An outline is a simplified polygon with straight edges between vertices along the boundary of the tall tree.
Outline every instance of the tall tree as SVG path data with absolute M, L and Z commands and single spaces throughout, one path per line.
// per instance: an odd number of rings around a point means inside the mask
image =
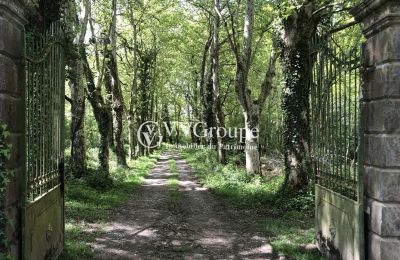
M 154 89 L 152 83 L 154 78 L 154 74 L 156 65 L 156 59 L 158 51 L 157 51 L 155 38 L 152 47 L 148 49 L 143 45 L 140 52 L 139 51 L 140 56 L 139 65 L 139 74 L 140 84 L 138 85 L 137 102 L 137 108 L 138 112 L 137 119 L 137 125 L 139 126 L 145 123 L 146 121 L 151 120 L 151 101 Z M 144 155 L 149 152 L 147 148 L 141 145 L 139 147 L 139 155 Z M 142 136 L 142 141 L 144 138 Z
M 223 17 L 222 12 L 218 11 L 218 14 L 223 22 L 227 33 L 229 42 L 235 58 L 236 64 L 235 89 L 237 99 L 242 107 L 244 117 L 246 134 L 245 140 L 246 170 L 250 173 L 261 173 L 259 146 L 258 140 L 259 134 L 258 132 L 259 128 L 260 116 L 266 100 L 273 86 L 273 81 L 275 74 L 275 67 L 277 56 L 273 53 L 271 54 L 268 66 L 263 80 L 260 86 L 260 93 L 257 99 L 252 99 L 251 93 L 248 84 L 249 73 L 252 61 L 253 47 L 254 7 L 253 0 L 246 0 L 242 48 L 241 51 L 234 22 L 231 23 L 231 31 L 225 17 Z
M 110 46 L 106 46 L 106 51 L 105 56 L 106 62 L 105 79 L 106 77 L 105 83 L 108 89 L 111 91 L 112 103 L 111 103 L 113 119 L 113 135 L 115 143 L 115 151 L 117 158 L 118 164 L 122 166 L 127 166 L 126 159 L 126 155 L 124 147 L 123 136 L 123 122 L 124 104 L 120 81 L 118 73 L 117 54 L 117 34 L 116 30 L 117 18 L 117 0 L 112 0 L 112 16 L 110 27 L 109 40 Z
M 76 18 L 74 26 L 77 35 L 73 41 L 73 45 L 76 50 L 72 55 L 68 55 L 69 75 L 69 83 L 71 90 L 71 169 L 73 173 L 76 177 L 81 177 L 84 173 L 86 169 L 86 160 L 85 137 L 84 125 L 85 119 L 85 77 L 83 73 L 83 63 L 82 58 L 79 52 L 80 49 L 84 48 L 84 43 L 86 32 L 86 26 L 88 23 L 90 9 L 86 5 L 83 19 L 79 21 L 75 2 L 73 5 Z
M 86 90 L 87 98 L 92 107 L 96 122 L 98 127 L 100 138 L 100 144 L 98 156 L 99 157 L 100 167 L 102 171 L 108 174 L 109 172 L 109 146 L 110 126 L 112 122 L 112 116 L 109 110 L 106 105 L 105 101 L 102 95 L 101 86 L 102 79 L 103 77 L 102 73 L 103 69 L 100 68 L 99 55 L 96 47 L 95 50 L 96 67 L 100 73 L 98 83 L 96 86 L 95 82 L 94 75 L 89 63 L 86 49 L 83 45 L 80 50 L 80 54 L 82 58 L 83 64 L 83 70 L 85 75 L 86 81 Z M 84 0 L 85 7 L 89 9 L 90 15 L 90 21 L 91 19 L 91 4 L 90 0 Z M 94 35 L 93 26 L 91 26 L 93 36 Z M 95 46 L 97 46 L 96 39 L 95 39 Z
M 283 73 L 285 80 L 285 86 L 283 92 L 282 108 L 284 113 L 283 121 L 284 151 L 286 174 L 286 183 L 290 189 L 297 189 L 303 186 L 307 185 L 309 168 L 307 164 L 307 158 L 309 147 L 309 81 L 311 77 L 312 69 L 310 54 L 311 41 L 317 28 L 318 21 L 313 14 L 316 8 L 315 1 L 307 1 L 291 13 L 287 18 L 283 19 L 283 29 L 281 55 Z
M 138 77 L 138 46 L 137 42 L 138 28 L 138 21 L 134 20 L 133 8 L 132 5 L 129 9 L 129 16 L 130 23 L 132 30 L 132 80 L 130 94 L 130 99 L 128 113 L 128 119 L 129 141 L 129 155 L 130 159 L 136 158 L 136 145 L 137 147 L 136 139 L 135 116 L 135 108 L 137 99 Z
M 216 122 L 213 109 L 214 109 L 213 76 L 213 71 L 211 55 L 210 55 L 212 43 L 212 28 L 210 28 L 210 35 L 205 44 L 204 47 L 201 65 L 200 76 L 200 89 L 202 100 L 202 117 L 203 121 L 206 125 L 206 128 L 212 128 L 216 126 Z M 205 142 L 209 142 L 211 144 L 215 144 L 215 138 L 206 138 Z
M 220 163 L 225 164 L 226 162 L 226 151 L 224 147 L 224 139 L 223 135 L 226 134 L 222 129 L 225 128 L 225 116 L 223 110 L 222 102 L 222 98 L 220 92 L 220 42 L 219 38 L 220 30 L 220 18 L 218 14 L 220 10 L 220 0 L 214 0 L 214 10 L 215 8 L 213 27 L 213 32 L 212 55 L 211 53 L 212 61 L 212 76 L 214 99 L 214 112 L 217 126 L 221 130 L 217 133 L 218 147 L 218 159 Z
M 353 1 L 339 1 L 335 2 L 324 0 L 298 0 L 291 2 L 282 0 L 278 7 L 281 13 L 283 29 L 281 35 L 280 54 L 283 73 L 285 83 L 282 100 L 284 153 L 286 174 L 285 186 L 291 190 L 298 190 L 307 185 L 309 178 L 310 166 L 308 161 L 309 155 L 310 130 L 309 119 L 309 106 L 310 84 L 313 62 L 311 59 L 312 43 L 319 25 L 324 21 L 328 21 L 328 25 L 332 25 L 331 19 L 332 15 L 341 12 L 348 10 Z M 338 27 L 332 29 L 332 32 L 342 30 L 356 23 L 354 22 L 344 24 L 336 25 Z

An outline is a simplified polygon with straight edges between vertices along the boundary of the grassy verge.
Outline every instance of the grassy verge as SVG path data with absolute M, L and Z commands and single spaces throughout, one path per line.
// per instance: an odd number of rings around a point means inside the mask
M 88 244 L 96 238 L 96 231 L 92 232 L 85 231 L 86 223 L 102 223 L 108 218 L 110 209 L 117 207 L 127 202 L 132 195 L 132 191 L 141 184 L 144 178 L 155 163 L 159 154 L 156 153 L 148 157 L 142 157 L 134 161 L 129 162 L 129 168 L 120 168 L 116 167 L 114 162 L 111 163 L 111 176 L 113 184 L 104 189 L 100 189 L 94 185 L 97 172 L 89 169 L 87 178 L 75 179 L 68 174 L 66 184 L 66 203 L 65 248 L 60 259 L 71 260 L 91 259 L 94 256 L 92 250 Z
M 225 166 L 218 164 L 216 155 L 213 151 L 205 150 L 188 150 L 180 153 L 194 169 L 199 180 L 215 194 L 239 208 L 249 209 L 253 211 L 256 218 L 258 229 L 271 239 L 270 243 L 273 247 L 275 252 L 291 259 L 306 260 L 323 259 L 318 252 L 312 251 L 305 251 L 301 249 L 302 245 L 315 242 L 314 235 L 314 220 L 313 216 L 314 204 L 313 194 L 308 190 L 295 197 L 290 197 L 286 196 L 280 192 L 284 179 L 283 174 L 250 175 L 245 172 L 243 166 L 237 165 L 237 161 L 235 157 Z

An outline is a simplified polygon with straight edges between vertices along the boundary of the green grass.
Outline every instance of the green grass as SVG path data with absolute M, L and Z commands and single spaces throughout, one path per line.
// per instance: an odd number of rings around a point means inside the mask
M 270 242 L 277 254 L 281 254 L 293 259 L 306 260 L 323 259 L 318 252 L 303 251 L 299 246 L 309 243 L 315 243 L 314 232 L 314 217 L 313 219 L 314 201 L 312 191 L 305 191 L 294 197 L 287 196 L 280 191 L 284 181 L 284 173 L 267 176 L 251 175 L 246 173 L 243 166 L 237 164 L 237 158 L 234 158 L 225 166 L 218 164 L 216 152 L 207 150 L 188 150 L 180 153 L 195 170 L 198 179 L 215 194 L 239 208 L 248 209 L 254 211 L 254 216 L 262 214 L 262 218 L 257 218 L 257 226 L 266 236 L 271 238 Z
M 103 223 L 108 217 L 111 209 L 124 204 L 131 198 L 134 189 L 138 187 L 155 163 L 159 154 L 155 154 L 148 157 L 142 157 L 134 161 L 129 162 L 129 168 L 119 168 L 113 163 L 111 164 L 111 171 L 112 185 L 104 190 L 89 184 L 94 182 L 93 178 L 95 178 L 97 172 L 92 170 L 88 171 L 90 182 L 84 178 L 74 179 L 69 175 L 66 184 L 66 224 L 65 229 L 66 233 L 65 248 L 60 259 L 71 260 L 91 259 L 94 256 L 92 250 L 88 244 L 96 238 L 96 232 L 85 232 L 85 223 Z
M 168 181 L 168 188 L 169 196 L 173 199 L 178 199 L 180 195 L 179 190 L 179 176 L 177 170 L 176 161 L 172 159 L 168 160 L 169 168 L 172 174 L 169 176 Z
M 177 169 L 176 162 L 174 159 L 169 159 L 168 163 L 170 171 L 173 173 L 177 173 Z
M 302 245 L 315 243 L 314 224 L 314 220 L 311 218 L 307 218 L 297 212 L 293 212 L 298 218 L 290 218 L 291 212 L 281 218 L 274 218 L 268 217 L 259 224 L 259 229 L 265 233 L 270 235 L 270 242 L 275 251 L 279 254 L 281 254 L 297 260 L 317 260 L 324 259 L 319 253 L 318 251 L 309 251 L 298 249 Z

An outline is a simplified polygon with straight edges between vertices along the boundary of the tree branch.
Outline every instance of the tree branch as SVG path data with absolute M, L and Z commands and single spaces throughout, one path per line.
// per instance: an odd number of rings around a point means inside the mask
M 330 35 L 341 31 L 353 26 L 360 23 L 358 22 L 360 21 L 353 21 L 351 22 L 338 27 L 334 28 L 329 31 L 328 30 L 328 35 Z
M 261 85 L 261 91 L 258 99 L 257 102 L 259 104 L 259 108 L 262 109 L 265 103 L 266 99 L 270 93 L 272 89 L 273 85 L 273 80 L 275 75 L 276 61 L 278 57 L 278 54 L 273 51 L 270 58 L 269 65 L 262 84 Z
M 220 18 L 221 20 L 225 30 L 227 34 L 227 38 L 235 57 L 237 64 L 240 60 L 239 59 L 239 55 L 238 50 L 232 35 L 231 34 L 229 30 L 228 25 L 226 21 L 222 15 L 220 11 L 221 10 L 216 10 L 216 12 Z
M 71 98 L 69 98 L 66 94 L 65 96 L 65 100 L 68 101 L 72 106 L 72 102 L 73 102 Z

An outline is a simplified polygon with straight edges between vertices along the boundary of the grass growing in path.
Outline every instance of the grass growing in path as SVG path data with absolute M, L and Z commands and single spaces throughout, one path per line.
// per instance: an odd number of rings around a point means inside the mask
M 216 152 L 208 150 L 186 150 L 181 153 L 188 163 L 193 167 L 200 182 L 207 187 L 214 193 L 239 208 L 243 208 L 252 212 L 259 230 L 271 238 L 270 242 L 275 252 L 286 256 L 290 259 L 303 260 L 310 260 L 323 259 L 318 252 L 312 251 L 313 252 L 301 250 L 301 245 L 315 242 L 314 233 L 314 220 L 313 216 L 314 202 L 313 196 L 310 191 L 306 191 L 295 197 L 288 197 L 280 192 L 284 179 L 284 174 L 258 175 L 251 175 L 246 173 L 243 166 L 237 166 L 232 160 L 225 166 L 218 164 Z
M 292 259 L 301 260 L 316 260 L 325 259 L 316 251 L 307 251 L 299 247 L 302 245 L 315 243 L 314 223 L 314 219 L 305 217 L 303 214 L 294 211 L 287 213 L 280 218 L 268 217 L 259 223 L 259 229 L 266 234 L 270 234 L 270 243 L 275 251 L 276 253 L 288 256 Z
M 108 217 L 111 209 L 124 204 L 131 198 L 133 190 L 142 184 L 143 180 L 155 163 L 160 154 L 156 153 L 148 157 L 142 157 L 134 161 L 129 162 L 129 168 L 125 168 L 111 167 L 111 176 L 114 183 L 104 190 L 93 186 L 97 172 L 93 170 L 87 173 L 88 177 L 80 179 L 75 179 L 68 175 L 66 186 L 66 221 L 65 230 L 66 234 L 65 247 L 60 259 L 71 260 L 91 259 L 93 256 L 93 252 L 88 243 L 96 237 L 96 232 L 89 232 L 85 231 L 86 223 L 103 223 Z
M 169 194 L 172 199 L 178 199 L 180 194 L 179 193 L 179 175 L 177 171 L 177 167 L 176 162 L 174 159 L 170 159 L 168 162 L 169 168 L 171 172 L 171 174 L 168 179 L 168 190 Z

